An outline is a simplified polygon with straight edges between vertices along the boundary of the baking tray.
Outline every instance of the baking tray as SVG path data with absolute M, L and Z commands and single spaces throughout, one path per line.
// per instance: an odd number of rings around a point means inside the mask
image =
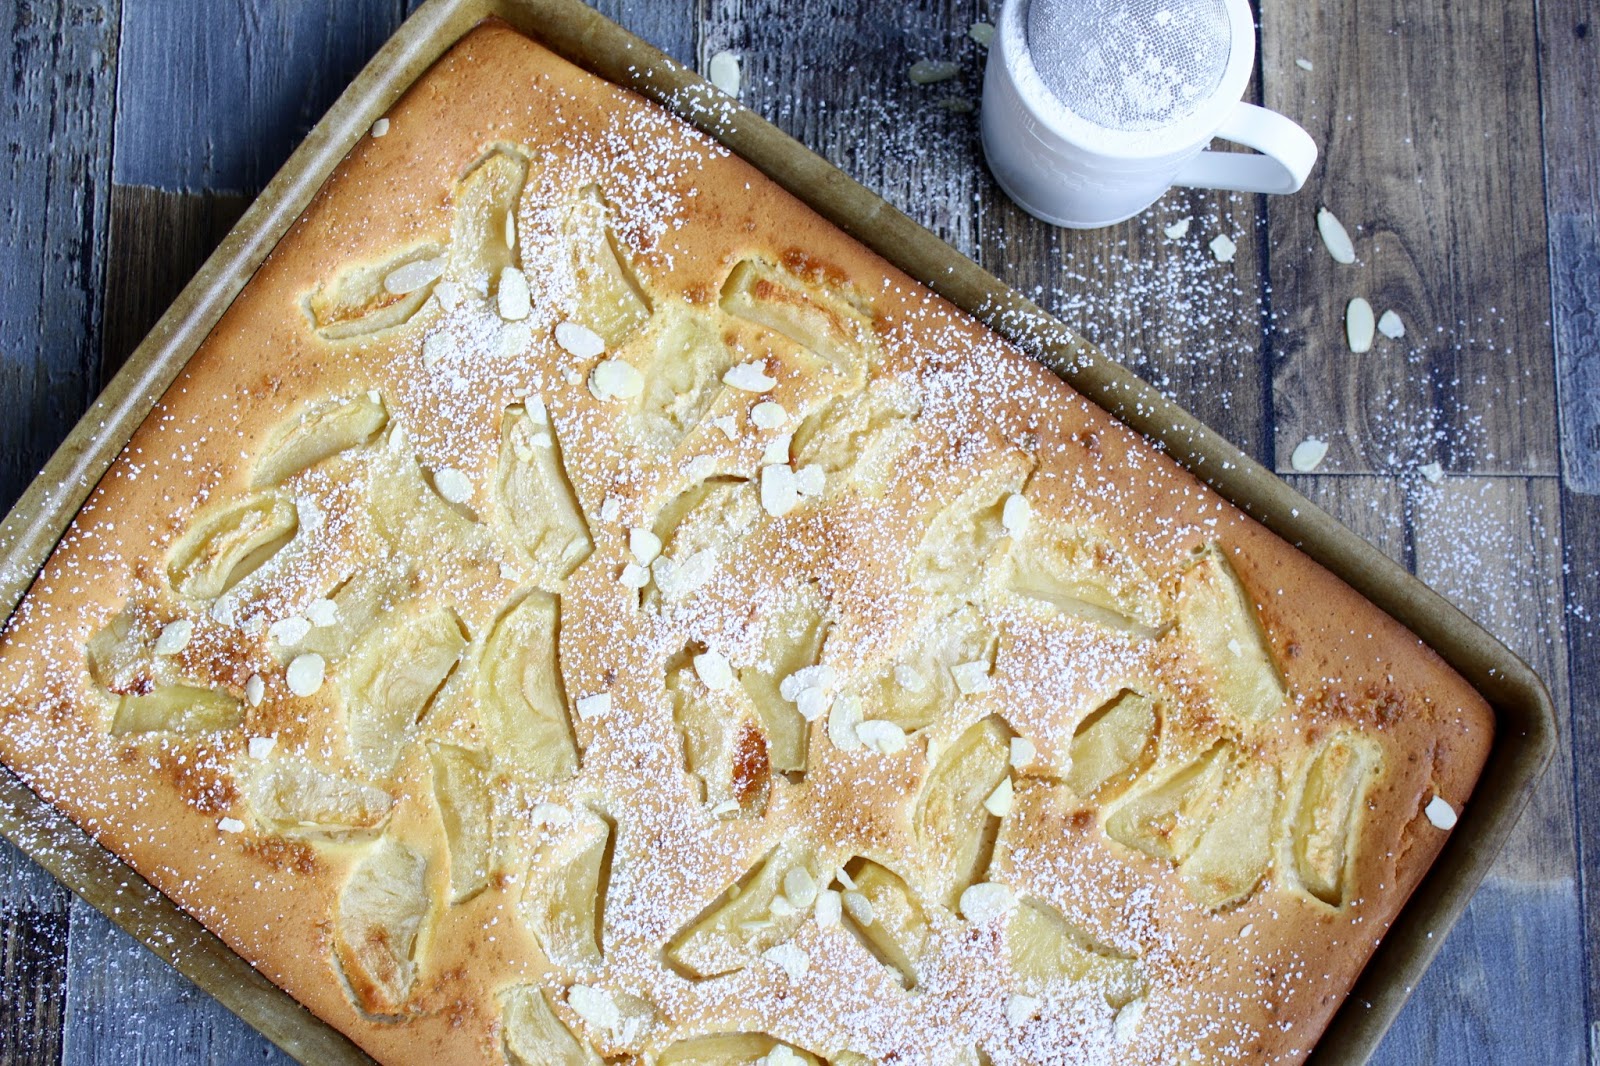
M 482 19 L 497 16 L 588 70 L 656 101 L 740 155 L 880 255 L 1022 347 L 1119 420 L 1160 443 L 1171 456 L 1238 506 L 1290 541 L 1417 634 L 1482 693 L 1496 712 L 1496 737 L 1480 781 L 1442 852 L 1390 929 L 1309 1059 L 1316 1066 L 1368 1060 L 1504 843 L 1555 747 L 1555 715 L 1547 689 L 1529 667 L 1456 608 L 1178 406 L 877 196 L 752 112 L 733 104 L 689 70 L 576 0 L 428 0 L 397 31 L 323 117 L 151 331 L 0 525 L 0 613 L 9 616 L 99 478 L 247 281 L 349 149 L 430 64 Z M 292 1055 L 304 1063 L 371 1063 L 370 1058 L 250 967 L 245 961 L 0 766 L 0 832 L 71 889 Z

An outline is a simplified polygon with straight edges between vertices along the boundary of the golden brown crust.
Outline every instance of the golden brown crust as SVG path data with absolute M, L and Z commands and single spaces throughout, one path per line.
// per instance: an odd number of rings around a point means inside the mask
M 818 1054 L 960 1062 L 979 1045 L 997 1062 L 1181 1061 L 1299 1061 L 1445 840 L 1423 812 L 1436 794 L 1460 810 L 1488 753 L 1493 717 L 1481 697 L 1402 627 L 1016 351 L 840 233 L 747 165 L 636 97 L 585 74 L 499 24 L 467 36 L 394 107 L 386 137 L 362 139 L 239 297 L 96 490 L 7 629 L 0 655 L 0 759 L 295 996 L 385 1062 L 499 1061 L 507 988 L 545 981 L 561 1023 L 612 1053 L 710 1032 L 761 1030 Z M 1011 775 L 1015 794 L 985 878 L 1057 911 L 1107 959 L 1133 959 L 1145 994 L 1116 1003 L 1103 985 L 1059 982 L 1016 1002 L 1002 920 L 975 924 L 933 901 L 916 991 L 840 928 L 805 924 L 791 938 L 810 960 L 808 979 L 759 960 L 716 980 L 692 981 L 660 961 L 659 950 L 781 840 L 809 839 L 822 888 L 852 855 L 880 862 L 928 895 L 958 876 L 929 856 L 916 798 L 957 738 L 991 714 L 1039 753 Z M 867 677 L 933 619 L 969 603 L 988 636 L 994 671 L 894 753 L 838 751 L 823 719 L 811 728 L 803 774 L 785 770 L 771 720 L 770 751 L 737 734 L 729 818 L 702 805 L 663 677 L 709 648 L 753 670 L 773 615 L 819 595 L 831 624 L 822 656 L 843 678 Z M 760 510 L 702 590 L 665 606 L 620 584 L 632 529 L 711 472 L 753 479 L 769 434 L 750 428 L 752 403 L 776 399 L 796 421 L 862 382 L 910 392 L 902 440 L 777 520 Z M 476 883 L 434 799 L 495 741 L 472 676 L 489 635 L 531 584 L 557 594 L 565 705 L 609 691 L 612 711 L 572 719 L 580 776 L 523 779 L 494 762 L 496 849 Z M 691 424 L 630 421 L 589 387 L 594 366 L 553 340 L 604 260 L 572 266 L 570 247 L 593 209 L 614 228 L 611 253 L 638 275 L 645 311 L 618 297 L 614 355 L 642 361 L 670 313 L 709 326 L 737 362 L 762 361 L 778 382 L 767 395 L 723 389 Z M 463 650 L 422 682 L 413 744 L 348 738 L 339 701 L 364 652 L 330 645 L 326 683 L 305 699 L 289 691 L 296 644 L 267 629 L 356 580 L 374 580 L 369 632 L 460 631 Z M 494 195 L 495 172 L 473 170 L 496 151 L 521 186 L 517 248 L 534 290 L 528 329 L 383 289 L 361 304 L 357 284 L 460 246 L 469 197 Z M 1215 751 L 1231 763 L 1218 807 L 1248 812 L 1250 776 L 1270 767 L 1267 873 L 1253 889 L 1208 866 L 1185 821 L 1149 837 L 1138 806 L 1164 776 Z M 534 805 L 597 806 L 609 879 L 601 966 L 569 961 L 528 923 L 523 897 L 562 845 Z M 592 544 L 568 538 L 559 560 L 517 541 L 501 489 L 502 433 L 541 399 Z M 271 821 L 251 785 L 257 765 L 294 754 L 389 794 L 334 831 Z M 1139 763 L 1082 797 L 1061 781 L 1087 716 L 1125 689 L 1149 697 L 1160 730 Z M 923 568 L 924 535 L 976 485 L 991 485 L 986 504 L 1025 494 L 1033 519 L 974 558 Z M 216 591 L 254 564 L 208 540 L 180 567 L 208 516 L 243 499 L 290 507 L 289 545 L 217 603 Z M 1246 594 L 1275 674 L 1243 674 L 1234 697 L 1196 618 L 1228 597 L 1232 572 Z M 369 396 L 373 406 L 337 413 L 349 449 L 274 478 L 260 472 L 308 410 Z M 145 698 L 177 678 L 222 694 L 206 713 L 237 727 L 140 731 Z M 755 320 L 785 303 L 823 312 L 822 330 L 879 353 L 829 376 L 826 340 L 809 352 Z M 429 908 L 420 922 L 341 929 L 340 895 L 420 884 Z M 601 1035 L 572 1010 L 572 984 L 646 998 L 656 1019 L 642 1034 Z M 730 274 L 743 262 L 767 263 L 747 315 L 717 315 Z M 1058 583 L 1083 562 L 1092 593 L 1029 585 L 1026 551 Z M 1323 821 L 1297 835 L 1293 819 L 1318 788 L 1332 798 Z M 417 487 L 426 522 L 371 501 Z M 1353 823 L 1350 865 L 1326 866 L 1343 817 Z M 177 619 L 193 627 L 167 656 L 147 652 Z M 347 337 L 363 315 L 398 315 L 399 326 Z M 374 670 L 427 657 L 373 654 Z M 249 738 L 275 737 L 273 753 L 250 752 Z

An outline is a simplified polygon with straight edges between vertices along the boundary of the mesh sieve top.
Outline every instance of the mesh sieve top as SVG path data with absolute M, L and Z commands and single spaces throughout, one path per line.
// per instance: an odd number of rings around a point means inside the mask
M 1153 130 L 1180 121 L 1195 112 L 1218 87 L 1230 59 L 1231 28 L 1223 0 L 1031 0 L 1026 35 L 1034 66 L 1048 89 L 1068 110 L 1101 127 L 1121 131 Z

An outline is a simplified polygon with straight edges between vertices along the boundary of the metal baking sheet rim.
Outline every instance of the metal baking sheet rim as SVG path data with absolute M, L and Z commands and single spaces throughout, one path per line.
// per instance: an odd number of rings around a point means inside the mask
M 99 478 L 256 269 L 348 150 L 439 55 L 482 19 L 496 15 L 597 74 L 648 96 L 729 147 L 864 244 L 1033 354 L 1108 412 L 1162 445 L 1173 458 L 1410 628 L 1480 690 L 1496 711 L 1497 734 L 1483 775 L 1445 849 L 1397 918 L 1310 1056 L 1313 1066 L 1364 1063 L 1374 1051 L 1512 830 L 1556 744 L 1555 714 L 1547 688 L 1525 663 L 1445 600 L 1179 407 L 870 191 L 747 109 L 732 103 L 692 72 L 576 0 L 429 0 L 401 26 L 328 111 L 150 332 L 0 525 L 0 607 L 8 618 Z M 349 1039 L 310 1013 L 0 765 L 0 832 L 79 895 L 294 1057 L 303 1063 L 372 1063 Z

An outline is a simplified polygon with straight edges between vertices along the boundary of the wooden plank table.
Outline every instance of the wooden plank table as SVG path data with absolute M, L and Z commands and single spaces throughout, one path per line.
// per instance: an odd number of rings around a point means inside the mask
M 1378 1055 L 1382 1063 L 1600 1063 L 1600 971 L 1589 962 L 1600 942 L 1600 655 L 1595 644 L 1600 587 L 1600 35 L 1585 0 L 1511 6 L 1491 0 L 1260 2 L 1258 100 L 1300 119 L 1324 149 L 1306 190 L 1288 199 L 1177 192 L 1129 224 L 1082 234 L 1039 225 L 1004 199 L 982 166 L 973 112 L 985 53 L 966 30 L 997 13 L 997 0 L 938 0 L 918 5 L 814 0 L 604 0 L 602 10 L 697 69 L 724 48 L 743 57 L 744 101 L 1083 332 L 1461 605 L 1528 659 L 1550 683 L 1562 712 L 1562 747 L 1526 818 Z M 0 121 L 9 151 L 0 178 L 0 503 L 8 507 L 92 397 L 329 102 L 413 6 L 406 0 L 14 0 L 0 14 L 11 48 L 0 55 Z M 281 1053 L 2 843 L 0 847 L 0 1063 L 286 1062 Z M 1355 294 L 1402 315 L 1407 334 L 1356 357 L 1343 343 L 1343 306 Z M 1335 265 L 1315 238 L 1314 211 L 1327 204 L 1356 236 L 1357 264 Z M 906 69 L 922 57 L 957 61 L 960 75 L 936 86 L 911 85 Z M 1308 436 L 1330 443 L 1329 459 L 1312 475 L 1290 474 L 1289 455 Z M 1206 250 L 1215 234 L 1232 236 L 1240 252 L 1225 266 Z M 1437 461 L 1446 475 L 1435 484 L 1419 468 Z M 1163 227 L 1185 218 L 1189 232 L 1168 238 Z

